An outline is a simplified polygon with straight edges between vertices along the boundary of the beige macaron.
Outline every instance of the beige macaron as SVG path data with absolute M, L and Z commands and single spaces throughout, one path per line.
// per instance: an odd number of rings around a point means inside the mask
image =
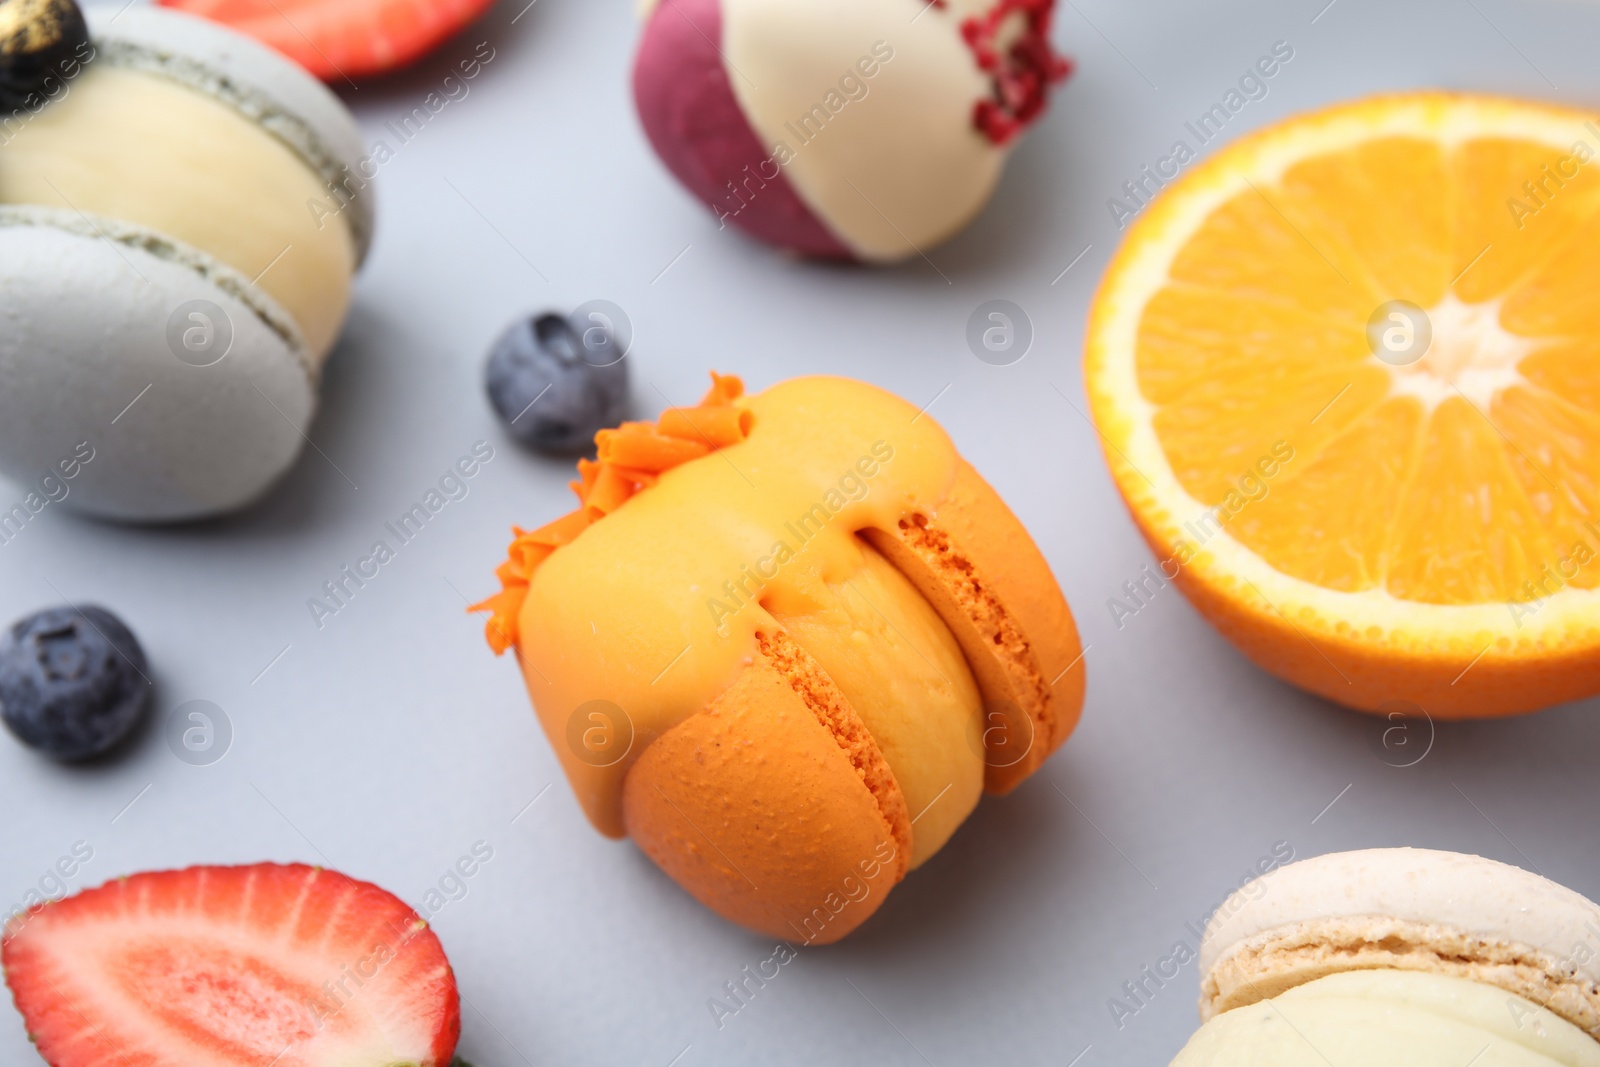
M 1578 893 L 1524 869 L 1472 855 L 1398 847 L 1331 854 L 1285 865 L 1234 893 L 1218 910 L 1207 927 L 1200 952 L 1202 1019 L 1264 1000 L 1338 972 L 1387 969 L 1443 974 L 1493 986 L 1542 1006 L 1600 1040 L 1600 906 Z

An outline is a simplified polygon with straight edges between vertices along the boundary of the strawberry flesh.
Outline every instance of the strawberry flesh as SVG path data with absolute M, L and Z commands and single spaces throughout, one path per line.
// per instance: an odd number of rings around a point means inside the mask
M 175 8 L 227 25 L 274 48 L 325 81 L 346 80 L 400 68 L 427 53 L 465 27 L 490 7 L 494 0 L 156 0 L 163 6 Z
M 300 865 L 263 864 L 245 867 L 202 867 L 134 875 L 18 915 L 7 924 L 0 951 L 7 982 L 39 1052 L 52 1067 L 388 1067 L 399 1064 L 437 1067 L 449 1064 L 460 1032 L 459 1001 L 454 978 L 436 935 L 405 903 L 378 887 L 326 870 Z

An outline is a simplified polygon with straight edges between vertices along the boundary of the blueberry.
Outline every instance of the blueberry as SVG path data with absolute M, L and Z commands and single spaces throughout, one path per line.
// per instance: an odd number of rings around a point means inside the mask
M 501 336 L 492 349 L 486 369 L 486 384 L 490 401 L 511 434 L 522 443 L 542 452 L 570 454 L 588 449 L 597 430 L 621 423 L 627 414 L 628 372 L 621 343 L 611 330 L 593 321 L 578 323 L 558 314 L 546 313 L 516 323 Z
M 138 724 L 149 706 L 151 694 L 146 657 L 135 637 L 121 621 L 104 609 L 87 605 L 80 610 L 69 607 L 47 609 L 14 623 L 0 640 L 0 719 L 23 743 L 59 760 L 74 761 L 104 753 L 126 737 Z

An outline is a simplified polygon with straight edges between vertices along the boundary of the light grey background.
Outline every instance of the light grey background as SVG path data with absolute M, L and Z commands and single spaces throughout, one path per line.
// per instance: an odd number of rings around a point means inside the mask
M 73 889 L 139 869 L 271 859 L 320 862 L 384 885 L 418 906 L 451 864 L 483 840 L 494 856 L 434 918 L 465 995 L 463 1053 L 482 1067 L 524 1064 L 1164 1064 L 1196 1026 L 1193 964 L 1118 1029 L 1106 1002 L 1181 939 L 1279 841 L 1300 854 L 1404 843 L 1477 852 L 1533 868 L 1599 898 L 1600 709 L 1593 701 L 1522 719 L 1442 728 L 1428 757 L 1406 770 L 1380 743 L 1385 724 L 1306 697 L 1249 666 L 1170 589 L 1119 631 L 1105 603 L 1149 558 L 1108 478 L 1079 384 L 1085 308 L 1118 236 L 1104 202 L 1280 39 L 1295 57 L 1232 125 L 1242 131 L 1301 109 L 1377 90 L 1441 85 L 1600 105 L 1600 11 L 1579 0 L 1355 0 L 1193 4 L 1190 0 L 1062 0 L 1056 36 L 1080 68 L 1015 157 L 994 202 L 966 234 L 900 269 L 876 271 L 799 264 L 716 227 L 655 162 L 633 118 L 626 77 L 637 30 L 624 0 L 509 0 L 413 71 L 345 93 L 370 136 L 398 149 L 381 173 L 380 229 L 306 454 L 286 482 L 252 512 L 224 522 L 173 529 L 127 529 L 81 521 L 55 506 L 0 551 L 0 619 L 70 598 L 118 610 L 142 638 L 153 664 L 158 716 L 197 698 L 224 708 L 236 736 L 222 761 L 197 768 L 174 758 L 157 723 L 120 760 L 62 769 L 0 737 L 0 904 L 18 900 L 79 840 L 95 850 Z M 512 522 L 533 526 L 569 508 L 569 465 L 519 453 L 500 432 L 479 389 L 487 344 L 515 315 L 599 297 L 622 304 L 635 324 L 635 396 L 642 415 L 698 397 L 709 367 L 742 374 L 754 389 L 807 371 L 857 375 L 924 404 L 1032 529 L 1073 604 L 1088 650 L 1089 697 L 1081 729 L 1040 773 L 1007 799 L 987 799 L 939 856 L 897 888 L 874 919 L 840 946 L 805 951 L 719 1031 L 706 1001 L 773 946 L 702 909 L 627 844 L 604 840 L 584 822 L 528 706 L 513 662 L 492 658 L 463 601 L 490 593 Z M 496 457 L 392 564 L 319 629 L 305 603 L 481 439 Z M 1021 304 L 1036 327 L 1033 351 L 1013 367 L 981 364 L 963 342 L 968 313 L 993 297 Z M 404 147 L 383 124 L 412 108 L 484 40 L 496 55 L 470 91 Z M 33 1062 L 18 1016 L 0 1009 L 0 1062 Z

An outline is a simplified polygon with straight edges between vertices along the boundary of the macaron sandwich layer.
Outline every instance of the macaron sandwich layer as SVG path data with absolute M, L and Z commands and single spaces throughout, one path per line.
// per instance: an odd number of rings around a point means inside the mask
M 10 327 L 0 339 L 0 371 L 19 386 L 0 398 L 0 471 L 31 481 L 86 439 L 104 446 L 73 487 L 71 506 L 115 518 L 168 521 L 225 511 L 253 499 L 294 461 L 315 409 L 321 363 L 336 339 L 350 298 L 350 280 L 371 242 L 372 200 L 357 172 L 362 137 L 342 104 L 305 72 L 254 42 L 196 18 L 139 7 L 89 10 L 93 57 L 50 103 L 11 118 L 0 141 L 0 311 Z
M 1586 943 L 1600 944 L 1600 906 L 1567 888 L 1522 869 L 1475 856 L 1418 849 L 1379 849 L 1328 855 L 1285 866 L 1265 876 L 1209 927 L 1201 952 L 1201 1016 L 1206 1019 L 1335 972 L 1383 968 L 1448 975 L 1491 985 L 1544 1006 L 1600 1040 L 1600 951 L 1583 951 Z
M 602 833 L 627 835 L 700 900 L 736 922 L 779 936 L 835 941 L 872 914 L 899 876 L 938 851 L 986 789 L 1007 790 L 1058 746 L 1074 726 L 1084 693 L 1076 630 L 1049 568 L 1008 508 L 959 456 L 943 431 L 905 402 L 860 382 L 804 377 L 733 402 L 750 428 L 742 440 L 670 469 L 540 562 L 516 611 L 515 640 L 532 700 L 586 812 Z M 572 742 L 571 722 L 597 700 L 621 715 L 633 737 L 625 757 L 597 761 Z M 830 900 L 853 901 L 822 928 L 806 921 Z
M 952 632 L 910 582 L 870 544 L 860 543 L 860 561 L 851 561 L 847 572 L 826 575 L 805 599 L 772 595 L 763 606 L 781 629 L 758 632 L 758 646 L 769 661 L 781 665 L 810 702 L 827 687 L 836 689 L 894 773 L 892 779 L 912 815 L 920 815 L 911 838 L 910 866 L 913 870 L 940 848 L 977 804 L 985 783 L 981 733 L 982 697 Z
M 1331 1062 L 1423 1067 L 1449 1067 L 1469 1062 L 1482 1067 L 1595 1067 L 1600 1054 L 1600 906 L 1569 889 L 1522 869 L 1476 856 L 1396 847 L 1334 854 L 1285 865 L 1240 889 L 1221 906 L 1208 925 L 1200 950 L 1202 1026 L 1173 1063 L 1175 1067 L 1257 1064 L 1291 1067 Z

